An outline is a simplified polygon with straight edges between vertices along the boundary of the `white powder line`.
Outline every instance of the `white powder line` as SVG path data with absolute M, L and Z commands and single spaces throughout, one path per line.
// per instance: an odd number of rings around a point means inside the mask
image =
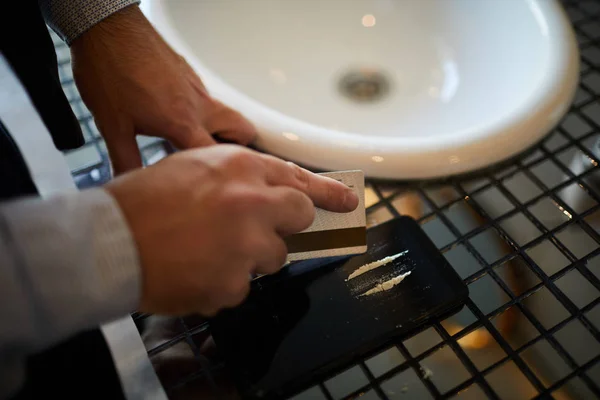
M 363 296 L 367 296 L 389 290 L 403 281 L 407 276 L 411 274 L 411 270 L 407 272 L 399 275 L 389 280 L 377 285 L 371 289 L 364 293 L 359 296 L 359 297 Z
M 407 250 L 400 253 L 390 256 L 384 258 L 364 265 L 360 267 L 350 274 L 346 281 L 348 281 L 367 272 L 385 265 L 404 255 L 408 253 L 408 250 Z
M 433 372 L 428 368 L 426 367 L 422 367 L 421 369 L 423 373 L 423 379 L 428 379 L 432 377 L 433 376 Z

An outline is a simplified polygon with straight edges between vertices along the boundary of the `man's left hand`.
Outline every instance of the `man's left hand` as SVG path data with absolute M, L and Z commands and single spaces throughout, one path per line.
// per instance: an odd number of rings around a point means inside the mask
M 152 26 L 137 6 L 130 6 L 100 22 L 73 42 L 71 49 L 74 78 L 83 100 L 93 115 L 99 130 L 105 139 L 114 170 L 117 175 L 143 165 L 135 138 L 137 134 L 165 138 L 178 148 L 184 149 L 215 144 L 214 136 L 235 143 L 245 145 L 251 143 L 257 134 L 253 125 L 240 114 L 214 99 L 209 95 L 200 79 L 183 58 L 173 51 Z

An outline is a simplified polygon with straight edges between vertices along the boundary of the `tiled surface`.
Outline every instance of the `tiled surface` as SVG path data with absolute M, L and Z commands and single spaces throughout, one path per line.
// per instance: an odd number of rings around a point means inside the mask
M 541 325 L 546 329 L 550 329 L 567 318 L 570 314 L 557 298 L 552 294 L 548 288 L 543 288 L 524 299 L 522 303 L 534 316 Z
M 381 383 L 381 388 L 388 399 L 432 399 L 433 397 L 419 377 L 413 369 L 408 369 Z
M 515 350 L 523 348 L 533 341 L 539 338 L 541 333 L 532 323 L 518 307 L 513 306 L 491 320 L 492 322 L 501 334 L 502 338 L 508 343 L 509 347 Z
M 506 352 L 502 350 L 499 344 L 491 335 L 485 327 L 480 327 L 459 339 L 458 343 L 477 368 L 480 370 L 484 370 L 507 356 Z
M 514 362 L 510 361 L 493 370 L 486 376 L 486 380 L 490 385 L 496 394 L 502 399 L 513 399 L 516 391 L 521 396 L 518 398 L 527 399 L 531 398 L 539 393 L 518 367 Z
M 325 386 L 334 399 L 339 399 L 343 398 L 351 393 L 368 384 L 368 379 L 359 366 L 355 366 L 348 370 L 343 372 L 340 374 L 325 382 Z
M 482 313 L 487 314 L 497 309 L 503 305 L 509 300 L 509 296 L 505 293 L 491 275 L 487 274 L 469 285 L 470 296 L 472 300 Z
M 465 245 L 459 245 L 444 253 L 444 255 L 447 260 L 454 268 L 463 279 L 474 274 L 482 269 L 483 267 Z
M 405 359 L 400 352 L 396 347 L 392 347 L 365 361 L 365 363 L 371 372 L 376 378 L 387 372 L 400 365 L 404 363 Z
M 565 361 L 561 358 L 559 354 L 546 339 L 542 339 L 520 353 L 521 357 L 533 371 L 539 370 L 538 374 L 546 387 L 553 385 L 559 380 L 567 376 L 572 370 Z
M 442 184 L 423 182 L 408 184 L 369 182 L 366 189 L 369 226 L 374 226 L 400 215 L 409 215 L 416 219 L 469 287 L 471 299 L 460 312 L 432 325 L 414 337 L 398 339 L 394 344 L 373 351 L 372 356 L 358 364 L 350 364 L 298 395 L 297 399 L 330 399 L 347 398 L 376 399 L 423 399 L 440 397 L 461 399 L 553 397 L 557 399 L 587 399 L 600 397 L 600 195 L 600 170 L 594 167 L 600 154 L 597 144 L 600 136 L 600 0 L 565 0 L 566 12 L 574 20 L 582 57 L 582 80 L 570 112 L 538 148 L 508 166 L 491 170 L 474 179 L 453 178 Z M 223 367 L 209 339 L 210 327 L 201 320 L 156 321 L 152 316 L 133 314 L 157 371 L 171 398 L 203 398 L 229 387 Z M 56 40 L 62 84 L 81 122 L 87 145 L 66 155 L 79 187 L 98 185 L 111 178 L 106 147 L 72 80 L 68 50 Z M 145 165 L 154 163 L 171 151 L 168 145 L 157 138 L 139 137 L 138 142 Z
M 422 369 L 429 375 L 428 379 L 433 383 L 440 393 L 445 393 L 462 383 L 471 377 L 471 375 L 451 348 L 445 346 L 429 356 L 420 362 Z
M 516 257 L 506 262 L 498 267 L 498 273 L 503 280 L 505 285 L 509 288 L 511 293 L 515 296 L 520 296 L 541 282 L 540 278 L 532 270 L 529 264 L 521 257 Z

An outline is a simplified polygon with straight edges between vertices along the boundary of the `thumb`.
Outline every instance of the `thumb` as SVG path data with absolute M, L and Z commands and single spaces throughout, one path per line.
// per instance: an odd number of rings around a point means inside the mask
M 213 145 L 217 143 L 210 135 L 206 130 L 199 126 L 194 129 L 179 135 L 170 135 L 169 140 L 174 146 L 181 150 L 186 149 L 196 148 L 203 147 L 207 147 Z
M 253 124 L 249 121 L 240 113 L 216 101 L 215 100 L 217 111 L 204 118 L 204 125 L 209 133 L 225 140 L 242 145 L 247 145 L 253 142 L 257 135 L 257 131 Z
M 117 135 L 106 141 L 108 152 L 115 176 L 122 174 L 133 169 L 142 167 L 142 160 L 135 136 L 126 134 L 122 135 Z

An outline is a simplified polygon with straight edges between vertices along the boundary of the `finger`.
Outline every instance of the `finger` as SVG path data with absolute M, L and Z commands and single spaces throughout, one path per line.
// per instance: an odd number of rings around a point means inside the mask
M 272 185 L 280 185 L 289 186 L 297 189 L 308 195 L 317 207 L 334 212 L 349 212 L 354 210 L 358 206 L 359 200 L 355 193 L 345 185 L 331 178 L 315 174 L 290 162 L 285 162 L 275 157 L 264 154 L 260 154 L 266 164 L 267 176 L 267 182 Z
M 248 274 L 241 274 L 234 276 L 230 276 L 227 283 L 224 288 L 223 295 L 224 293 L 223 304 L 224 307 L 234 307 L 242 303 L 248 295 L 250 291 L 250 278 Z
M 106 138 L 106 143 L 113 170 L 115 176 L 122 174 L 133 169 L 142 167 L 142 160 L 135 136 L 134 135 L 116 135 Z
M 218 142 L 236 144 L 244 146 L 248 146 L 254 142 L 255 137 L 254 135 L 250 136 L 246 135 L 240 131 L 231 130 L 233 131 L 218 131 L 213 134 L 214 139 Z
M 258 255 L 256 268 L 254 272 L 260 274 L 273 274 L 279 271 L 286 261 L 287 257 L 287 247 L 281 237 L 274 233 L 272 233 L 267 241 L 268 245 L 268 248 L 262 250 L 260 254 Z
M 296 189 L 285 186 L 280 186 L 269 189 L 268 195 L 271 199 L 267 212 L 275 227 L 276 232 L 283 237 L 299 232 L 309 227 L 314 220 L 315 214 L 315 208 L 312 200 L 304 193 Z
M 169 139 L 175 147 L 181 150 L 195 148 L 203 147 L 207 147 L 212 145 L 217 144 L 213 137 L 204 129 L 200 127 L 185 133 L 174 135 L 170 135 Z
M 225 305 L 228 307 L 235 307 L 239 305 L 246 299 L 250 292 L 250 278 L 247 274 L 244 281 L 241 284 L 238 290 L 229 300 Z
M 204 121 L 204 127 L 211 134 L 227 141 L 243 145 L 247 145 L 253 142 L 257 135 L 256 127 L 238 112 L 220 103 L 219 102 L 216 112 L 210 114 Z

